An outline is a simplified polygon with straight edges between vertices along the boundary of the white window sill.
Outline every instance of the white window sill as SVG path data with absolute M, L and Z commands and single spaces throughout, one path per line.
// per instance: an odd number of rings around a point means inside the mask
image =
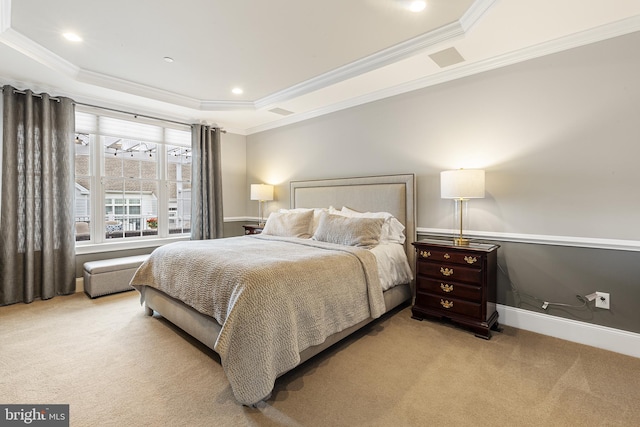
M 133 239 L 118 239 L 118 241 L 113 242 L 111 241 L 97 244 L 80 242 L 76 243 L 75 250 L 77 255 L 107 252 L 154 247 L 158 247 L 168 243 L 190 240 L 190 235 L 180 235 L 175 237 L 144 239 L 135 240 Z

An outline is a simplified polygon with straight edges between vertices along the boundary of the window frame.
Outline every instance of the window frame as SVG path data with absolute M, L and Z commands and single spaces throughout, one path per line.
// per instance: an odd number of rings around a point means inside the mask
M 160 121 L 135 118 L 133 120 L 130 115 L 108 112 L 90 108 L 76 108 L 78 113 L 95 116 L 95 128 L 88 131 L 76 125 L 76 133 L 88 136 L 89 155 L 88 176 L 79 175 L 83 178 L 88 178 L 89 187 L 89 196 L 90 240 L 80 241 L 75 242 L 76 254 L 81 254 L 140 248 L 157 247 L 170 242 L 190 239 L 190 231 L 179 233 L 169 233 L 169 223 L 171 215 L 168 209 L 172 206 L 169 196 L 169 186 L 178 182 L 187 183 L 191 187 L 191 176 L 184 177 L 180 180 L 173 178 L 168 180 L 168 157 L 169 147 L 183 147 L 187 152 L 191 152 L 190 137 L 190 127 L 186 125 L 182 126 L 174 125 Z M 138 180 L 155 180 L 157 184 L 157 214 L 158 222 L 157 235 L 151 236 L 147 235 L 107 239 L 104 232 L 106 219 L 106 192 L 105 180 L 115 178 L 106 176 L 104 160 L 106 156 L 104 146 L 104 137 L 111 136 L 100 132 L 100 117 L 127 121 L 134 125 L 139 123 L 161 128 L 162 133 L 159 139 L 147 141 L 132 135 L 129 139 L 156 144 L 157 149 L 154 153 L 156 160 L 156 178 L 130 178 Z M 189 145 L 171 140 L 170 131 L 175 136 L 175 130 L 189 132 Z M 74 202 L 74 219 L 76 216 L 76 207 Z M 183 203 L 185 199 L 180 199 L 177 203 Z M 132 198 L 125 194 L 125 199 Z

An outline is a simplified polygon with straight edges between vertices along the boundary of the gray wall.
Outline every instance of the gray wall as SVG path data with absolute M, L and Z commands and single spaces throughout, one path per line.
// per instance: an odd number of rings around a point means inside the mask
M 226 219 L 225 235 L 242 234 L 242 218 L 257 215 L 257 204 L 248 200 L 248 184 L 262 182 L 276 184 L 276 200 L 268 204 L 267 211 L 288 205 L 288 181 L 298 179 L 405 173 L 417 174 L 418 227 L 424 230 L 450 228 L 452 204 L 439 198 L 439 171 L 456 167 L 483 168 L 487 171 L 487 198 L 472 201 L 469 229 L 485 232 L 561 236 L 579 239 L 624 239 L 640 242 L 638 172 L 640 121 L 636 118 L 640 107 L 640 58 L 636 53 L 640 36 L 636 33 L 398 96 L 248 137 L 225 133 L 222 138 L 224 210 Z M 578 305 L 575 294 L 587 294 L 597 290 L 611 293 L 611 311 L 551 307 L 548 314 L 640 333 L 640 252 L 506 242 L 498 240 L 500 266 L 498 302 L 543 313 L 536 299 Z M 77 256 L 77 276 L 81 278 L 81 266 L 84 261 L 151 252 L 151 248 Z
M 246 162 L 247 155 L 246 148 L 246 136 L 229 133 L 223 133 L 221 137 L 221 152 L 222 162 L 223 200 L 224 216 L 227 218 L 242 217 L 246 216 L 248 193 Z
M 640 332 L 640 313 L 639 309 L 640 295 L 640 252 L 527 244 L 504 242 L 495 242 L 501 245 L 498 255 L 499 270 L 498 275 L 498 303 L 538 312 L 545 312 L 541 307 L 544 301 L 568 304 L 575 307 L 551 306 L 546 310 L 548 314 L 634 332 Z M 611 310 L 595 309 L 593 301 L 585 307 L 575 308 L 582 305 L 575 295 L 588 295 L 596 290 L 611 293 Z
M 640 249 L 638 171 L 640 123 L 640 55 L 635 54 L 640 43 L 639 32 L 356 107 L 247 137 L 247 181 L 276 183 L 276 201 L 270 203 L 269 210 L 288 205 L 288 180 L 398 173 L 416 173 L 418 227 L 424 230 L 450 228 L 452 205 L 439 196 L 439 172 L 460 167 L 486 169 L 487 198 L 472 200 L 469 229 L 500 236 L 505 234 L 536 237 L 557 236 L 576 240 L 623 239 Z M 543 300 L 578 305 L 575 294 L 587 294 L 597 290 L 611 293 L 611 311 L 550 308 L 547 313 L 640 333 L 638 302 L 640 298 L 640 252 L 551 246 L 538 244 L 502 243 L 500 264 L 523 293 L 534 295 Z M 499 282 L 500 303 L 542 312 L 536 305 L 518 302 L 505 275 Z

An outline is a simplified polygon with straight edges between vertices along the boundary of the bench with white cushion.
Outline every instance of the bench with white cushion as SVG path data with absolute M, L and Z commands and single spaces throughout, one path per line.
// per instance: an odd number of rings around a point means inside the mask
M 92 298 L 115 293 L 133 290 L 129 283 L 138 267 L 150 256 L 146 254 L 140 255 L 86 262 L 84 264 L 84 290 L 86 294 Z

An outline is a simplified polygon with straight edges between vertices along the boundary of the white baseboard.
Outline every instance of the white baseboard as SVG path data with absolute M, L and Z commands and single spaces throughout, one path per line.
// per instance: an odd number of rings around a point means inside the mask
M 602 326 L 586 323 L 521 309 L 497 304 L 500 324 L 582 344 L 640 358 L 640 334 Z M 84 278 L 76 278 L 76 292 L 84 292 Z
M 530 331 L 586 345 L 640 358 L 640 334 L 583 322 L 576 321 L 508 306 L 497 304 L 500 324 Z

